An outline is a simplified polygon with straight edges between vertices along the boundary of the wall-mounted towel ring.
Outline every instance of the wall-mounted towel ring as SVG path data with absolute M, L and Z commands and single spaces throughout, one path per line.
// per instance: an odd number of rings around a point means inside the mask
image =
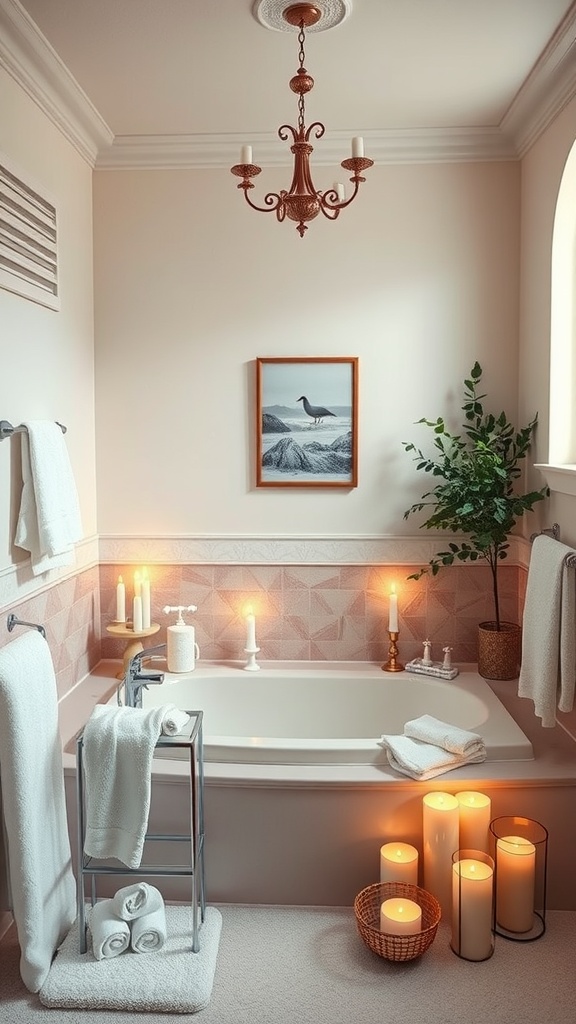
M 15 427 L 7 420 L 0 420 L 0 440 L 6 439 L 16 433 L 21 433 L 27 430 L 25 425 L 21 424 Z M 64 433 L 68 432 L 66 426 L 56 421 L 55 421 Z
M 14 613 L 10 613 L 7 618 L 7 629 L 11 633 L 15 626 L 28 626 L 37 629 L 46 640 L 46 632 L 44 627 L 38 624 L 18 619 Z

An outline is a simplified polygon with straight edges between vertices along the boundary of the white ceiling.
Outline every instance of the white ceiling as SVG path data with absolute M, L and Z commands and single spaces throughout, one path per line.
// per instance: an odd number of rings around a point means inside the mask
M 324 32 L 309 32 L 306 41 L 306 66 L 317 82 L 306 102 L 307 123 L 320 119 L 335 136 L 362 134 L 370 140 L 393 133 L 500 132 L 524 93 L 555 74 L 560 62 L 576 65 L 573 27 L 576 17 L 574 0 L 350 0 L 351 14 L 341 25 Z M 252 0 L 20 0 L 24 8 L 109 127 L 117 143 L 139 140 L 229 138 L 231 142 L 275 138 L 279 124 L 297 122 L 296 98 L 287 85 L 299 65 L 295 33 L 264 29 L 252 12 Z

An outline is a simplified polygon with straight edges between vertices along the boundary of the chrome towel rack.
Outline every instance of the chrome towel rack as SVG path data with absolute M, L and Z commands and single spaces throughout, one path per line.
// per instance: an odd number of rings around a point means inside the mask
M 26 432 L 27 428 L 23 423 L 15 427 L 7 420 L 0 420 L 0 440 L 3 440 L 13 435 L 13 434 Z M 63 433 L 67 433 L 67 427 L 57 421 L 55 421 L 61 429 Z
M 544 534 L 549 536 L 556 540 L 560 541 L 560 527 L 558 523 L 553 523 L 550 528 L 546 528 L 531 534 L 530 541 L 533 542 L 539 535 Z M 570 568 L 576 568 L 576 552 L 567 555 L 565 559 L 565 565 Z
M 19 619 L 17 617 L 14 613 L 10 613 L 7 618 L 7 626 L 8 632 L 12 632 L 15 626 L 27 626 L 34 628 L 40 632 L 42 636 L 46 639 L 46 633 L 45 628 L 41 625 Z

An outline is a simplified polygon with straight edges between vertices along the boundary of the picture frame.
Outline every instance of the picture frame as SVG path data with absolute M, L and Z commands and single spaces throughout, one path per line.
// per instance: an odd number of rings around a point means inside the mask
M 256 487 L 293 487 L 354 488 L 358 486 L 358 357 L 257 357 L 256 363 Z

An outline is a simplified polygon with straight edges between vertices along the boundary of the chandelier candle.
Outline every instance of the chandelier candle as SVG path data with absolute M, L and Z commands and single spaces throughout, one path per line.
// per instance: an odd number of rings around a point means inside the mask
M 382 846 L 380 850 L 380 883 L 399 882 L 418 886 L 418 851 L 412 845 L 402 842 L 391 842 Z
M 423 852 L 424 888 L 437 898 L 444 916 L 450 912 L 452 893 L 452 882 L 451 877 L 453 853 L 459 849 L 459 804 L 455 796 L 441 792 L 432 792 L 423 796 Z
M 481 793 L 470 791 L 465 791 L 456 794 L 459 805 L 459 835 L 460 847 L 488 852 L 488 841 L 491 816 L 491 801 L 489 797 Z

